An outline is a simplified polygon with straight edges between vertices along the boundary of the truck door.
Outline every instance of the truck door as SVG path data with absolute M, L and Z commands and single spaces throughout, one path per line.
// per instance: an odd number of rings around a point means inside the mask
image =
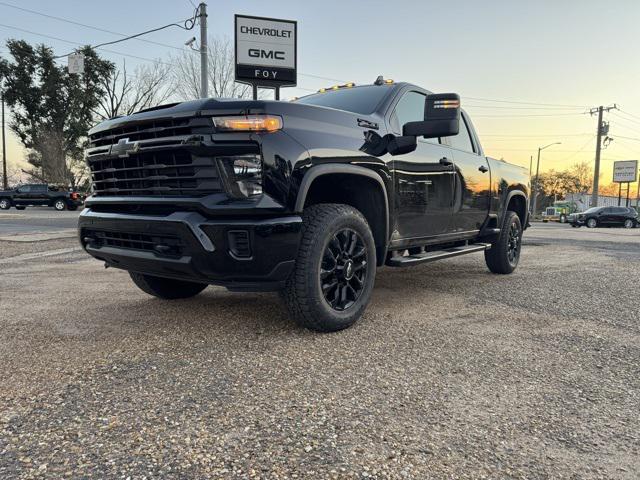
M 487 158 L 481 154 L 479 144 L 472 133 L 469 120 L 465 113 L 461 112 L 460 128 L 458 135 L 446 138 L 447 143 L 451 146 L 452 153 L 455 166 L 453 212 L 455 232 L 472 232 L 480 229 L 489 214 L 491 193 L 490 188 L 491 181 L 489 167 Z
M 395 193 L 394 204 L 397 222 L 394 237 L 404 239 L 429 237 L 449 232 L 452 208 L 454 169 L 449 146 L 440 143 L 440 139 L 428 139 L 418 138 L 416 151 L 395 157 L 391 163 L 394 177 Z M 400 135 L 404 124 L 411 121 L 420 121 L 424 120 L 425 94 L 417 91 L 408 91 L 402 95 L 390 117 L 390 128 L 395 135 Z
M 14 196 L 14 203 L 17 205 L 29 205 L 31 197 L 31 185 L 22 185 L 16 190 L 16 194 Z
M 31 204 L 36 205 L 48 205 L 49 203 L 48 186 L 45 184 L 39 184 L 35 185 L 32 185 L 30 195 L 31 200 Z

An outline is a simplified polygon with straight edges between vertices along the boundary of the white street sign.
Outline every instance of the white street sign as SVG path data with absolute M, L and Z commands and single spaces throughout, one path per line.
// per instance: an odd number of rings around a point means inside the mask
M 630 182 L 634 182 L 637 180 L 638 166 L 638 160 L 629 160 L 627 161 L 618 161 L 614 162 L 613 182 L 623 183 Z
M 296 85 L 297 53 L 296 49 L 297 41 L 297 22 L 288 20 L 236 15 L 235 24 L 236 80 L 248 83 L 276 86 L 283 85 Z
M 68 72 L 71 74 L 80 74 L 84 73 L 84 54 L 70 54 L 68 57 Z

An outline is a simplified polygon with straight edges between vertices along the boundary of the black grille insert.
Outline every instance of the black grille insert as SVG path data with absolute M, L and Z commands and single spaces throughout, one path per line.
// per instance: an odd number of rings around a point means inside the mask
M 160 255 L 172 257 L 180 257 L 185 254 L 186 246 L 179 237 L 164 235 L 118 232 L 88 229 L 83 230 L 83 240 L 84 244 L 94 248 L 107 247 L 111 247 L 142 251 L 152 252 Z
M 104 159 L 93 159 L 89 161 L 96 196 L 202 196 L 222 191 L 217 166 L 214 157 L 202 157 L 196 156 L 185 150 L 177 149 L 133 153 L 123 157 L 112 157 Z

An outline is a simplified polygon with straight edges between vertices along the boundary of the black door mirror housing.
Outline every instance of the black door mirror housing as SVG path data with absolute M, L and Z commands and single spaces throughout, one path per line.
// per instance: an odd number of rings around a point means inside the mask
M 434 138 L 452 136 L 459 134 L 460 114 L 460 99 L 459 95 L 452 93 L 446 93 L 444 94 L 435 94 L 427 95 L 425 103 L 424 121 L 407 122 L 403 127 L 403 136 L 421 136 L 425 138 Z

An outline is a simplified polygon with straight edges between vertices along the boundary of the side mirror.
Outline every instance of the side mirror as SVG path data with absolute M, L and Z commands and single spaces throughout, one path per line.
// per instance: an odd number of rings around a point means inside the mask
M 424 121 L 408 122 L 403 127 L 403 136 L 422 136 L 425 138 L 433 138 L 457 135 L 459 131 L 460 115 L 460 99 L 459 95 L 451 93 L 444 94 L 431 94 L 426 97 L 424 117 Z
M 389 140 L 387 147 L 387 151 L 393 156 L 410 153 L 416 150 L 417 146 L 417 141 L 416 136 L 408 136 L 396 136 Z

